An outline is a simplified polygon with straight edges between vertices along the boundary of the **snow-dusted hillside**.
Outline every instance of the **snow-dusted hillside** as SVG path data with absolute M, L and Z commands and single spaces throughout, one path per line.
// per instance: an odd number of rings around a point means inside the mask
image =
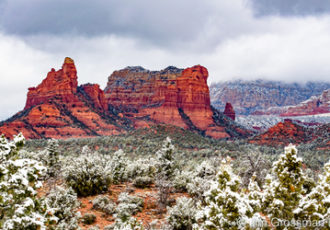
M 284 121 L 284 119 L 288 119 L 297 120 L 307 124 L 307 123 L 311 125 L 316 124 L 323 124 L 330 123 L 330 113 L 325 113 L 323 114 L 316 115 L 302 116 L 293 116 L 283 117 L 272 115 L 257 115 L 241 116 L 237 116 L 236 121 L 236 122 L 245 127 L 252 130 L 254 129 L 258 129 L 261 131 L 267 130 L 269 128 L 275 125 L 279 122 Z
M 321 95 L 319 96 L 313 96 L 307 100 L 302 102 L 299 104 L 295 106 L 290 106 L 285 113 L 282 114 L 282 116 L 295 116 L 308 115 L 317 114 L 330 113 L 330 89 L 323 91 Z
M 259 110 L 264 110 L 273 107 L 291 106 L 296 105 L 308 99 L 312 96 L 318 96 L 325 90 L 330 88 L 330 83 L 324 82 L 309 82 L 305 84 L 295 83 L 288 83 L 273 81 L 258 80 L 250 81 L 237 80 L 235 81 L 219 82 L 210 86 L 210 92 L 211 102 L 213 106 L 223 112 L 226 102 L 230 102 L 233 106 L 236 113 L 247 115 Z

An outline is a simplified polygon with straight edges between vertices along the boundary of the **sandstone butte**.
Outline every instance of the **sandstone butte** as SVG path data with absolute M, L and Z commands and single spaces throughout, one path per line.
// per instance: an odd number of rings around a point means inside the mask
M 206 68 L 198 65 L 184 70 L 173 67 L 169 67 L 160 71 L 149 71 L 139 67 L 128 67 L 122 70 L 116 71 L 109 77 L 105 91 L 101 90 L 98 84 L 87 84 L 78 86 L 77 72 L 74 62 L 71 58 L 66 58 L 60 70 L 51 69 L 46 78 L 36 87 L 29 87 L 25 108 L 7 120 L 0 123 L 0 132 L 9 138 L 21 131 L 26 138 L 81 138 L 124 133 L 132 129 L 149 127 L 161 123 L 176 126 L 192 130 L 206 136 L 217 138 L 247 137 L 251 134 L 222 113 L 211 107 L 210 102 L 209 89 L 207 84 L 208 72 Z

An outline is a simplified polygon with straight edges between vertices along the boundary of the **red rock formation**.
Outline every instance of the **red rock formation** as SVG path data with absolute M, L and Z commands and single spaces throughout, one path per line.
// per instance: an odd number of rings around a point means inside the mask
M 312 140 L 313 138 L 311 134 L 310 136 L 310 130 L 296 123 L 289 119 L 285 119 L 284 122 L 280 122 L 274 126 L 270 128 L 264 133 L 255 137 L 251 140 L 250 139 L 250 143 L 263 144 L 274 146 L 283 145 L 287 145 L 291 143 L 295 144 L 306 143 Z
M 210 105 L 209 89 L 207 84 L 208 72 L 206 68 L 198 65 L 183 70 L 173 67 L 169 67 L 161 71 L 150 71 L 146 70 L 141 67 L 129 67 L 120 71 L 116 71 L 109 77 L 107 86 L 105 92 L 108 103 L 119 108 L 134 108 L 135 111 L 128 110 L 125 115 L 136 118 L 143 117 L 149 117 L 154 122 L 159 122 L 200 131 L 209 136 L 216 138 L 227 138 L 233 135 L 228 133 L 224 127 L 227 123 L 216 125 L 213 118 L 213 112 Z M 135 124 L 145 128 L 146 123 Z
M 75 94 L 77 91 L 77 84 L 78 86 L 77 77 L 77 73 L 75 65 L 72 59 L 67 57 L 64 62 L 62 69 L 56 71 L 53 69 L 48 73 L 47 78 L 43 80 L 41 84 L 36 87 L 29 88 L 25 109 L 28 109 L 35 105 L 41 104 L 53 99 L 56 97 L 64 102 L 71 102 L 76 101 Z
M 170 124 L 189 129 L 214 138 L 226 138 L 249 135 L 249 133 L 237 126 L 222 115 L 215 112 L 210 105 L 209 89 L 207 85 L 208 70 L 200 65 L 183 70 L 173 67 L 169 67 L 161 71 L 149 71 L 139 67 L 130 67 L 113 73 L 110 77 L 104 93 L 97 84 L 86 84 L 78 87 L 77 72 L 73 60 L 66 57 L 62 68 L 56 72 L 53 68 L 39 86 L 29 89 L 25 109 L 5 122 L 0 123 L 0 131 L 9 137 L 21 131 L 26 138 L 71 138 L 118 134 L 134 128 L 147 127 L 160 123 Z
M 314 96 L 307 100 L 295 106 L 291 106 L 285 111 L 287 112 L 282 113 L 281 116 L 293 116 L 312 115 L 326 113 L 330 113 L 330 89 L 323 91 L 323 93 L 319 96 Z
M 108 106 L 105 100 L 104 93 L 97 84 L 93 85 L 89 84 L 81 86 L 78 92 L 77 81 L 77 72 L 73 60 L 66 57 L 61 70 L 55 71 L 53 68 L 38 87 L 29 88 L 26 105 L 23 111 L 18 113 L 12 118 L 0 124 L 0 133 L 4 133 L 9 138 L 21 131 L 26 138 L 71 138 L 118 134 L 125 131 L 121 128 L 122 118 L 113 118 L 113 114 L 107 113 Z M 113 120 L 118 120 L 115 124 Z M 103 114 L 107 114 L 106 118 Z
M 86 84 L 81 86 L 82 89 L 86 94 L 92 103 L 95 108 L 103 112 L 106 112 L 108 109 L 108 105 L 106 101 L 104 92 L 100 88 L 98 84 Z
M 232 119 L 233 120 L 235 120 L 235 112 L 231 104 L 232 103 L 229 103 L 227 102 L 225 107 L 224 114 L 225 115 Z
M 188 68 L 183 71 L 181 76 L 177 78 L 177 96 L 176 100 L 178 108 L 182 109 L 184 113 L 188 116 L 194 125 L 200 129 L 207 129 L 209 125 L 213 124 L 213 120 L 212 118 L 213 112 L 211 111 L 209 89 L 207 84 L 208 72 L 206 68 L 198 65 L 191 68 Z

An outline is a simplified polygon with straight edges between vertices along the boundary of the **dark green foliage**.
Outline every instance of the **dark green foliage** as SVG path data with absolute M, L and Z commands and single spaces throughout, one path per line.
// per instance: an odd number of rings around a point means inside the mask
M 150 187 L 153 182 L 153 179 L 147 176 L 142 176 L 144 177 L 137 177 L 134 181 L 133 183 L 135 187 L 140 188 L 145 188 Z
M 47 195 L 46 200 L 47 205 L 53 209 L 54 216 L 58 218 L 56 225 L 53 229 L 61 229 L 74 230 L 78 228 L 78 224 L 79 216 L 76 211 L 80 204 L 75 193 L 71 188 L 67 189 L 60 187 L 56 187 L 55 189 L 51 190 L 50 194 Z
M 48 143 L 46 150 L 48 155 L 46 161 L 47 169 L 47 173 L 49 176 L 50 177 L 55 177 L 59 175 L 61 164 L 60 166 L 59 158 L 59 154 L 58 150 L 59 148 L 58 141 L 53 139 L 51 140 L 49 140 Z
M 109 215 L 114 213 L 115 211 L 116 206 L 115 203 L 106 196 L 98 196 L 92 201 L 93 205 L 93 209 L 103 211 L 101 212 L 105 212 L 104 213 Z
M 78 158 L 74 160 L 65 168 L 64 175 L 65 180 L 68 185 L 73 188 L 76 193 L 80 196 L 86 196 L 98 194 L 108 191 L 108 188 L 112 181 L 111 172 L 109 167 L 109 161 L 95 154 L 94 156 L 83 156 Z
M 89 213 L 85 214 L 82 218 L 82 222 L 85 224 L 89 225 L 95 223 L 96 219 L 96 216 L 94 214 L 90 214 Z

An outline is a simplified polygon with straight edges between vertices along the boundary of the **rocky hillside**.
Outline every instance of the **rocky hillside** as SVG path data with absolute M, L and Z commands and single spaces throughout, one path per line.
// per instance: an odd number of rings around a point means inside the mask
M 330 89 L 323 91 L 323 93 L 319 96 L 313 96 L 307 100 L 302 102 L 295 106 L 290 106 L 285 112 L 280 115 L 283 116 L 294 116 L 311 115 L 327 113 L 330 113 Z
M 61 70 L 52 69 L 42 83 L 36 87 L 29 88 L 25 109 L 6 121 L 0 123 L 0 133 L 4 133 L 8 138 L 19 132 L 23 133 L 26 138 L 71 138 L 110 135 L 122 133 L 138 128 L 142 128 L 161 123 L 173 125 L 194 131 L 205 136 L 218 138 L 247 137 L 250 133 L 226 116 L 211 107 L 210 102 L 209 89 L 207 85 L 208 70 L 201 66 L 195 66 L 184 70 L 173 67 L 169 67 L 161 71 L 149 71 L 139 67 L 129 67 L 115 72 L 110 76 L 105 92 L 96 84 L 87 84 L 78 86 L 77 71 L 73 60 L 66 57 Z
M 324 140 L 329 140 L 330 124 L 325 124 L 315 127 L 307 126 L 299 121 L 295 121 L 290 119 L 285 119 L 283 122 L 279 122 L 274 126 L 270 128 L 265 132 L 252 138 L 250 141 L 250 143 L 269 145 L 274 146 L 287 145 L 291 143 L 294 144 L 308 143 L 317 139 Z M 330 144 L 326 144 L 326 148 L 330 148 Z
M 330 89 L 330 83 L 320 82 L 310 82 L 305 84 L 291 83 L 286 83 L 280 82 L 259 80 L 253 81 L 248 81 L 239 80 L 235 81 L 222 82 L 210 85 L 210 92 L 211 102 L 213 106 L 221 111 L 223 111 L 227 102 L 230 102 L 233 106 L 237 114 L 243 114 L 247 115 L 259 110 L 265 110 L 271 107 L 278 107 L 296 105 L 308 99 L 312 96 L 320 95 L 324 90 Z

